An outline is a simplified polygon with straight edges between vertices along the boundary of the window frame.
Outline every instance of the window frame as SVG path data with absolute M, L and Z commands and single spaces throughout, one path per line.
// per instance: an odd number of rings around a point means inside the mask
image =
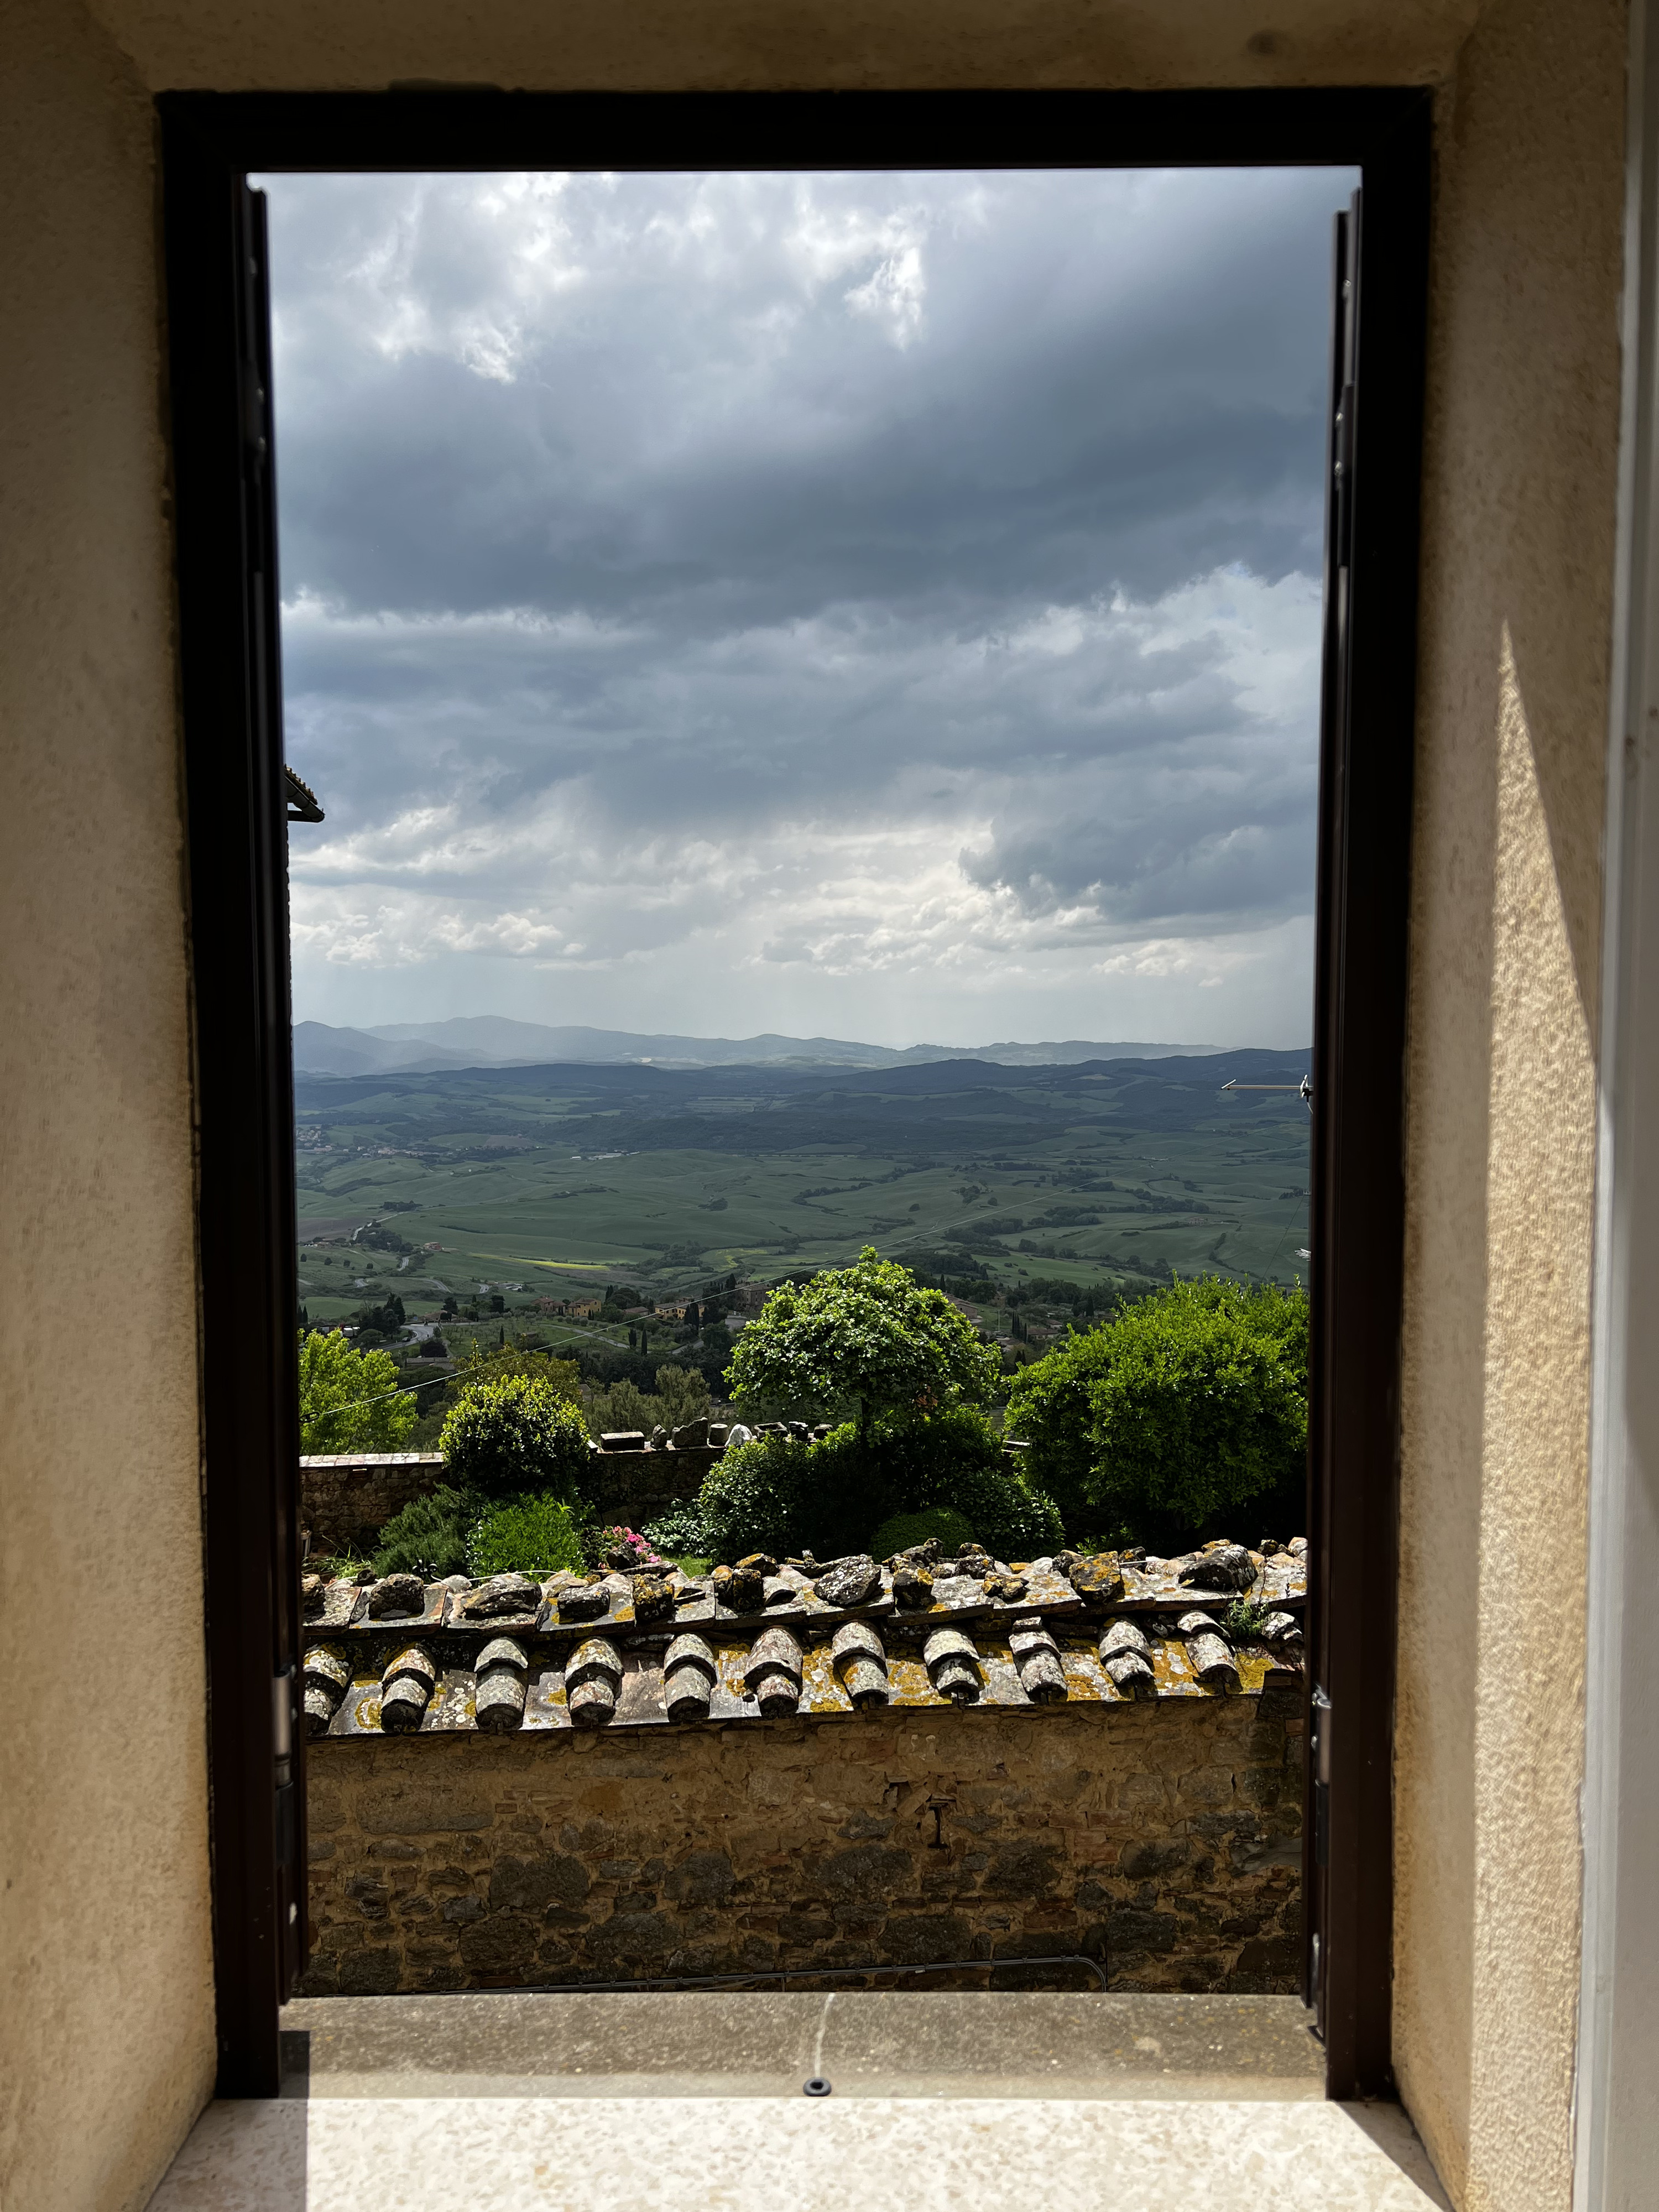
M 292 1084 L 280 706 L 268 416 L 247 304 L 249 172 L 585 168 L 645 170 L 1353 166 L 1362 174 L 1364 335 L 1346 620 L 1334 635 L 1329 597 L 1321 757 L 1312 1154 L 1310 1672 L 1326 1696 L 1328 1865 L 1304 1822 L 1307 1940 L 1316 1934 L 1329 2096 L 1391 2094 L 1392 1759 L 1404 1216 L 1404 1077 L 1431 95 L 1423 89 L 1362 87 L 1301 90 L 689 93 L 166 93 L 160 99 L 197 1093 L 210 1787 L 220 2095 L 271 2095 L 278 2084 L 277 2009 L 293 1970 L 285 1881 L 304 1884 L 303 1729 L 295 1730 L 287 1838 L 273 1813 L 288 1668 L 297 1659 L 300 1627 Z M 248 458 L 263 434 L 264 477 Z

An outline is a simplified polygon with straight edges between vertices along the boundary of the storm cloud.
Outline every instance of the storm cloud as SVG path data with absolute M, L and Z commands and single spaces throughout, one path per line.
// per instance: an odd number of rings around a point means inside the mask
M 478 1012 L 680 1031 L 824 1030 L 897 1043 L 1061 1035 L 1296 1042 L 1307 1034 L 1316 736 L 1322 416 L 1330 217 L 1351 186 L 1346 173 L 1287 172 L 270 178 L 289 757 L 325 797 L 327 823 L 293 837 L 296 1012 L 353 1024 Z

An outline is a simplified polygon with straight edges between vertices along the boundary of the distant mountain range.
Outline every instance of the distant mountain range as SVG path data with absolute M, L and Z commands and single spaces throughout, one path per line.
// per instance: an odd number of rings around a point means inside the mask
M 1218 1048 L 1145 1042 L 1067 1040 L 1034 1043 L 1003 1042 L 971 1048 L 918 1045 L 902 1050 L 825 1037 L 796 1038 L 770 1033 L 740 1040 L 624 1032 L 578 1026 L 550 1026 L 495 1016 L 473 1016 L 423 1024 L 391 1024 L 356 1030 L 303 1020 L 293 1027 L 295 1073 L 346 1076 L 563 1063 L 629 1064 L 687 1069 L 734 1065 L 884 1068 L 956 1060 L 980 1060 L 1004 1066 L 1054 1066 L 1101 1060 L 1167 1058 L 1206 1054 Z

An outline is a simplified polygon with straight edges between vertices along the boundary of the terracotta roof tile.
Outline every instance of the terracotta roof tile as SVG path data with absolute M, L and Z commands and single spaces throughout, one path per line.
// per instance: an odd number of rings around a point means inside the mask
M 786 1564 L 761 1580 L 760 1603 L 745 1614 L 717 1602 L 709 1582 L 670 1577 L 672 1618 L 638 1619 L 629 1577 L 555 1577 L 544 1585 L 504 1576 L 475 1588 L 458 1577 L 396 1595 L 406 1613 L 390 1606 L 391 1585 L 325 1584 L 309 1591 L 304 1666 L 305 1710 L 311 1735 L 335 1739 L 392 1733 L 508 1732 L 756 1722 L 794 1714 L 819 1721 L 885 1710 L 955 1705 L 968 1710 L 1124 1703 L 1133 1698 L 1258 1694 L 1269 1681 L 1299 1680 L 1306 1546 L 1298 1541 L 1267 1557 L 1249 1553 L 1252 1601 L 1273 1607 L 1258 1637 L 1238 1642 L 1226 1626 L 1234 1590 L 1207 1592 L 1192 1575 L 1194 1559 L 1121 1562 L 1122 1595 L 1108 1600 L 1120 1572 L 1097 1560 L 1017 1562 L 1024 1600 L 1003 1601 L 994 1585 L 1012 1570 L 994 1560 L 986 1572 L 935 1572 L 932 1604 L 896 1611 L 891 1598 L 893 1562 L 883 1565 L 866 1601 L 850 1607 L 826 1603 L 811 1585 L 830 1572 L 811 1562 Z M 580 1609 L 560 1605 L 572 1589 L 589 1595 Z

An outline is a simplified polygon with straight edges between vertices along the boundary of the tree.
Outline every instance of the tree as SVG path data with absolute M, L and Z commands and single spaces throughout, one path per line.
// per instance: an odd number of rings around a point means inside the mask
M 921 1287 L 908 1270 L 866 1247 L 852 1267 L 820 1273 L 803 1285 L 785 1285 L 771 1294 L 759 1318 L 740 1334 L 728 1372 L 737 1403 L 768 1403 L 832 1414 L 857 1408 L 860 1437 L 867 1438 L 875 1414 L 885 1411 L 925 1413 L 954 1404 L 988 1403 L 1000 1377 L 1000 1358 L 943 1292 Z
M 381 1305 L 364 1305 L 358 1308 L 352 1316 L 352 1321 L 361 1335 L 372 1335 L 377 1339 L 397 1334 L 407 1326 L 404 1303 L 397 1293 L 392 1292 Z
M 556 1359 L 550 1354 L 520 1346 L 485 1347 L 474 1341 L 451 1384 L 449 1393 L 452 1403 L 473 1383 L 498 1381 L 514 1375 L 546 1384 L 558 1395 L 575 1402 L 580 1372 L 575 1361 Z
M 416 1422 L 416 1408 L 414 1395 L 398 1392 L 399 1370 L 389 1354 L 372 1350 L 357 1351 L 339 1334 L 313 1331 L 300 1340 L 300 1410 L 301 1452 L 308 1455 L 397 1450 Z
M 1056 1497 L 1074 1530 L 1091 1513 L 1119 1534 L 1146 1539 L 1191 1534 L 1246 1503 L 1273 1500 L 1276 1510 L 1294 1513 L 1305 1474 L 1308 1303 L 1304 1292 L 1206 1278 L 1174 1283 L 1134 1303 L 1104 1328 L 1073 1336 L 1020 1372 L 1012 1389 L 1004 1432 L 1029 1440 L 1031 1478 Z
M 491 1500 L 533 1492 L 573 1500 L 586 1472 L 589 1455 L 586 1425 L 579 1408 L 547 1380 L 524 1375 L 509 1375 L 495 1381 L 468 1382 L 447 1416 L 439 1443 L 446 1462 L 446 1480 L 454 1486 Z
M 585 1383 L 581 1394 L 590 1430 L 596 1437 L 606 1431 L 642 1430 L 647 1434 L 658 1425 L 671 1430 L 710 1411 L 710 1398 L 706 1381 L 699 1370 L 666 1364 L 656 1370 L 654 1395 L 645 1392 L 629 1376 L 619 1376 L 606 1385 Z

